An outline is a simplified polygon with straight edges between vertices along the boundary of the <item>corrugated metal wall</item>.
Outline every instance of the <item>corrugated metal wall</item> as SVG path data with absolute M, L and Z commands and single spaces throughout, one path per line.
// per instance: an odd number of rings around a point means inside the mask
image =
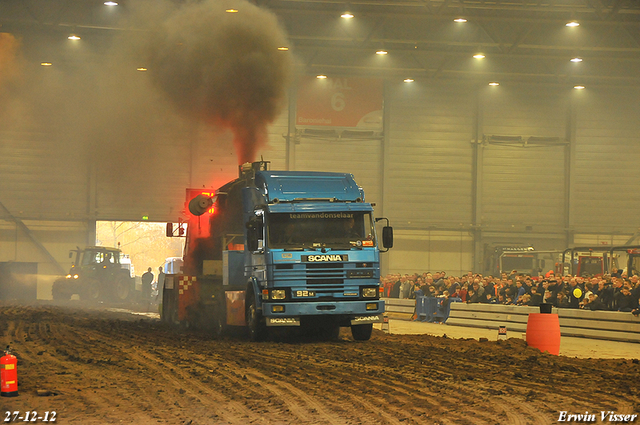
M 0 202 L 9 210 L 10 214 L 24 218 L 53 219 L 71 220 L 75 218 L 84 218 L 86 213 L 88 186 L 86 162 L 82 159 L 85 153 L 77 143 L 67 143 L 64 135 L 43 131 L 38 132 L 24 128 L 20 130 L 0 132 Z
M 481 123 L 480 128 L 483 138 L 481 204 L 480 217 L 483 231 L 529 232 L 563 232 L 565 211 L 565 155 L 567 112 L 566 99 L 555 89 L 518 90 L 507 87 L 491 87 L 481 91 Z
M 571 220 L 576 233 L 630 234 L 640 230 L 640 97 L 637 90 L 591 89 L 572 94 L 576 120 L 576 138 L 572 166 Z
M 423 85 L 390 85 L 387 98 L 388 114 L 387 145 L 385 149 L 385 214 L 391 218 L 396 225 L 405 228 L 423 229 L 432 226 L 448 228 L 469 225 L 471 221 L 472 159 L 471 141 L 475 116 L 473 94 L 454 85 L 427 84 Z
M 473 248 L 469 231 L 472 221 L 472 170 L 473 166 L 471 142 L 474 133 L 475 113 L 475 97 L 466 87 L 435 83 L 388 85 L 386 102 L 388 106 L 385 132 L 387 137 L 385 149 L 384 212 L 396 229 L 395 246 L 387 255 L 385 269 L 389 272 L 418 272 L 442 270 L 458 274 L 471 269 Z
M 321 138 L 302 137 L 295 144 L 294 154 L 295 160 L 295 170 L 342 172 L 353 174 L 358 185 L 364 188 L 366 201 L 379 205 L 381 201 L 381 182 L 382 140 Z

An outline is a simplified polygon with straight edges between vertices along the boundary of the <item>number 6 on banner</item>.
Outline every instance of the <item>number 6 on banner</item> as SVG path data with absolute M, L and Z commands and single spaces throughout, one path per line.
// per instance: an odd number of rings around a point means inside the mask
M 344 99 L 344 95 L 345 94 L 337 92 L 339 93 L 334 93 L 331 99 L 331 105 L 334 111 L 341 111 L 345 108 L 346 104 Z

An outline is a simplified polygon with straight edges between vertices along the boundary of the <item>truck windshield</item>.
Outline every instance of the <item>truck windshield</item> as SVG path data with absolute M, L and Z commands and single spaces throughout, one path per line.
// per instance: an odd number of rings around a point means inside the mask
M 363 247 L 372 247 L 376 245 L 374 228 L 371 214 L 367 212 L 314 212 L 312 213 L 284 213 L 270 214 L 268 218 L 268 244 L 272 248 L 296 249 L 322 247 L 336 248 Z

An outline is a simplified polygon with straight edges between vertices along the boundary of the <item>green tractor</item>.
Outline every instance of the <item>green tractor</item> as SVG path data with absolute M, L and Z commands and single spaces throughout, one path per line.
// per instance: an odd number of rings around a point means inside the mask
M 87 247 L 83 249 L 78 248 L 70 251 L 69 258 L 73 258 L 73 253 L 76 252 L 76 259 L 70 270 L 69 274 L 56 280 L 53 285 L 52 290 L 53 300 L 62 301 L 68 300 L 76 293 L 81 300 L 92 301 L 123 302 L 132 300 L 135 296 L 135 281 L 125 263 L 121 261 L 125 258 L 119 249 L 106 247 Z

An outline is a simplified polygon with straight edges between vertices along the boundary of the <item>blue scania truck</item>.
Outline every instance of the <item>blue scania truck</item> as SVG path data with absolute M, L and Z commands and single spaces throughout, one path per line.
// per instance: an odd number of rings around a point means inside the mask
M 183 269 L 181 273 L 165 277 L 161 314 L 164 321 L 181 325 L 210 328 L 220 334 L 231 327 L 244 327 L 253 341 L 262 340 L 272 333 L 290 329 L 315 334 L 328 339 L 337 338 L 341 327 L 350 327 L 354 340 L 369 340 L 374 323 L 383 321 L 384 301 L 380 300 L 380 254 L 393 246 L 393 231 L 386 218 L 374 218 L 372 205 L 365 202 L 364 191 L 356 183 L 351 174 L 320 172 L 270 171 L 266 160 L 239 166 L 239 178 L 224 185 L 213 193 L 199 194 L 189 201 Z M 386 224 L 382 229 L 382 250 L 376 234 L 376 221 L 385 220 Z M 166 230 L 169 237 L 182 227 L 169 223 Z

